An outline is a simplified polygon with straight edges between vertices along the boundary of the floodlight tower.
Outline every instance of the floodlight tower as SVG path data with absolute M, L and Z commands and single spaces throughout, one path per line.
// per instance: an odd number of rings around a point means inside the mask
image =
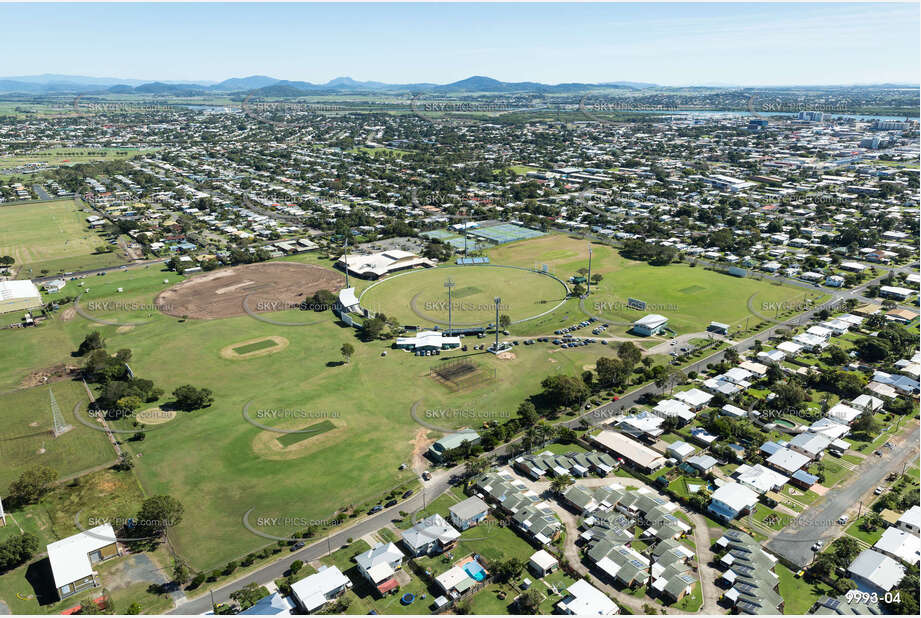
M 494 299 L 495 305 L 495 345 L 494 350 L 498 355 L 499 349 L 499 311 L 501 300 L 500 296 Z
M 344 259 L 346 282 L 346 288 L 350 288 L 349 281 L 349 276 L 348 253 L 348 231 L 344 236 Z
M 448 300 L 448 333 L 449 335 L 453 334 L 452 323 L 452 304 L 451 293 L 452 289 L 457 284 L 449 277 L 444 283 L 444 287 L 447 288 Z
M 586 295 L 590 294 L 591 276 L 591 269 L 592 249 L 591 244 L 589 244 L 588 251 L 588 257 L 589 255 L 588 264 L 588 271 L 587 282 L 586 280 L 587 285 L 586 289 L 587 289 Z

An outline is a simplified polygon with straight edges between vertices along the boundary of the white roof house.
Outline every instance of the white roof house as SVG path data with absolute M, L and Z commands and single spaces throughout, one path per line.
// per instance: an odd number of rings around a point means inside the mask
M 734 475 L 738 482 L 753 490 L 759 494 L 763 494 L 769 491 L 777 490 L 789 481 L 788 477 L 760 464 L 753 466 L 742 464 L 735 470 Z
M 697 388 L 693 388 L 686 391 L 679 392 L 674 394 L 674 398 L 685 403 L 693 409 L 698 409 L 706 405 L 714 396 Z
M 695 414 L 687 404 L 681 401 L 674 399 L 660 401 L 652 411 L 657 416 L 662 418 L 677 417 L 688 423 L 695 418 Z
M 765 462 L 786 474 L 792 474 L 806 465 L 812 460 L 809 456 L 803 454 L 787 448 L 780 448 L 771 455 Z
M 893 527 L 888 527 L 878 541 L 874 544 L 873 548 L 878 551 L 886 555 L 910 565 L 916 565 L 921 563 L 921 537 L 915 534 Z
M 776 349 L 784 353 L 785 355 L 794 356 L 800 352 L 803 348 L 803 346 L 798 344 L 791 341 L 784 341 L 777 345 Z
M 831 418 L 824 417 L 809 425 L 808 431 L 815 434 L 822 435 L 833 441 L 841 439 L 849 433 L 850 429 L 848 425 Z
M 872 549 L 866 549 L 861 552 L 848 567 L 848 572 L 857 585 L 858 590 L 869 592 L 888 592 L 901 581 L 905 573 L 904 567 L 893 559 Z
M 615 615 L 619 613 L 619 607 L 600 590 L 591 585 L 585 579 L 580 579 L 569 586 L 566 591 L 566 596 L 555 605 L 563 614 L 575 615 Z
M 917 505 L 913 506 L 901 516 L 899 518 L 896 525 L 901 529 L 918 535 L 921 530 L 921 507 Z
M 739 483 L 733 482 L 729 482 L 716 489 L 711 496 L 711 501 L 709 510 L 730 519 L 734 518 L 740 512 L 753 507 L 758 502 L 758 495 L 749 488 Z
M 450 596 L 457 596 L 473 586 L 475 582 L 464 569 L 458 566 L 455 566 L 435 578 L 436 582 L 445 593 Z
M 539 573 L 546 573 L 555 568 L 559 565 L 558 559 L 544 549 L 540 549 L 531 556 L 529 560 L 529 564 L 533 564 Z
M 862 414 L 862 411 L 842 403 L 838 403 L 828 410 L 826 414 L 826 417 L 849 425 L 851 423 Z
M 110 524 L 103 524 L 90 529 L 47 545 L 47 554 L 56 588 L 60 590 L 61 588 L 84 579 L 93 575 L 93 569 L 90 554 L 117 542 L 115 532 Z
M 393 542 L 380 543 L 368 551 L 359 554 L 354 557 L 359 569 L 368 580 L 377 585 L 393 576 L 397 569 L 402 563 L 404 555 Z
M 666 450 L 666 454 L 680 461 L 682 461 L 688 457 L 692 456 L 697 450 L 694 446 L 683 441 L 679 440 L 669 445 Z
M 859 410 L 864 410 L 873 412 L 877 412 L 883 407 L 884 403 L 881 399 L 866 394 L 862 394 L 850 402 L 851 406 Z
M 309 612 L 315 611 L 347 589 L 352 587 L 351 581 L 335 566 L 323 567 L 317 573 L 291 584 L 291 590 L 294 597 L 303 608 Z

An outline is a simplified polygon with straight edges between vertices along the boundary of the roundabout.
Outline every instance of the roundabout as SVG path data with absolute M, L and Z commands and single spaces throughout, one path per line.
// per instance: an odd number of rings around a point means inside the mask
M 451 293 L 450 308 L 452 327 L 484 327 L 495 322 L 495 298 L 500 298 L 499 314 L 509 316 L 512 325 L 539 318 L 556 310 L 566 301 L 569 291 L 565 283 L 551 274 L 515 266 L 482 264 L 477 265 L 447 265 L 425 270 L 415 270 L 391 276 L 373 283 L 362 291 L 358 298 L 362 307 L 374 313 L 382 313 L 389 317 L 394 317 L 403 324 L 437 325 L 447 327 L 449 322 L 448 289 Z

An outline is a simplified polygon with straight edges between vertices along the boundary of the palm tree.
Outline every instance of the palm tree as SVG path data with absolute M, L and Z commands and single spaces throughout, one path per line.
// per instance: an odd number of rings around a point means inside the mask
M 553 492 L 557 494 L 561 494 L 567 488 L 575 482 L 571 476 L 567 474 L 563 474 L 554 477 L 551 481 L 550 487 Z

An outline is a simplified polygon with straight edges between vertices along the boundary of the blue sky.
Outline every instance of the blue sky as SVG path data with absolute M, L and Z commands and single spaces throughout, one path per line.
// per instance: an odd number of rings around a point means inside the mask
M 898 4 L 439 4 L 340 4 L 336 5 L 262 4 L 0 4 L 2 75 L 52 73 L 162 80 L 215 80 L 259 74 L 285 79 L 321 82 L 340 76 L 396 83 L 425 82 L 447 83 L 473 75 L 485 75 L 506 81 L 593 82 L 631 80 L 673 85 L 702 84 L 775 85 L 784 84 L 919 83 L 919 3 Z

